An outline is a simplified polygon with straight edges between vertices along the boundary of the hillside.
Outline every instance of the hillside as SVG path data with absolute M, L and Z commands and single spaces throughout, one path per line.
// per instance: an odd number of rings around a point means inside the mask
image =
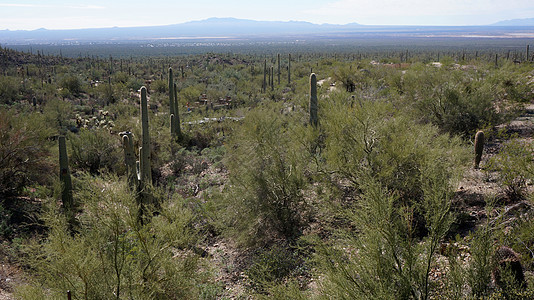
M 121 58 L 89 56 L 71 59 L 34 53 L 24 53 L 3 47 L 0 55 L 0 299 L 65 299 L 69 290 L 73 298 L 102 299 L 409 299 L 509 298 L 530 300 L 534 295 L 534 162 L 534 71 L 526 53 L 510 53 L 508 47 L 462 51 L 411 48 L 395 51 L 388 47 L 366 51 L 332 53 L 301 51 L 273 55 L 230 52 Z

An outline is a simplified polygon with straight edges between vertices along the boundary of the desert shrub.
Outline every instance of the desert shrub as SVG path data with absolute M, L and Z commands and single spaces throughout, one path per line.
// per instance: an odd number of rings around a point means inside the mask
M 496 109 L 499 95 L 497 87 L 478 75 L 464 71 L 453 70 L 445 71 L 431 67 L 407 73 L 403 81 L 406 92 L 406 97 L 412 101 L 418 117 L 425 122 L 431 123 L 437 126 L 444 132 L 469 136 L 479 128 L 489 125 L 500 124 L 501 116 Z M 501 108 L 501 115 L 505 109 Z
M 278 245 L 275 245 L 268 249 L 260 249 L 255 255 L 251 266 L 244 272 L 250 282 L 251 287 L 258 292 L 263 293 L 267 292 L 267 288 L 280 283 L 289 276 L 298 274 L 299 267 L 303 264 L 302 259 L 298 256 L 296 252 L 289 248 Z
M 0 109 L 0 198 L 18 195 L 25 186 L 32 184 L 45 184 L 50 182 L 48 176 L 52 169 L 52 165 L 49 161 L 49 143 L 47 140 L 51 132 L 41 114 L 17 114 L 12 111 Z
M 0 104 L 11 104 L 19 99 L 22 91 L 22 87 L 19 82 L 21 81 L 14 77 L 4 76 L 0 76 Z
M 326 168 L 340 180 L 348 181 L 353 187 L 352 195 L 356 200 L 352 206 L 346 206 L 342 215 L 350 223 L 349 230 L 340 229 L 338 234 L 346 238 L 330 246 L 325 246 L 322 261 L 326 276 L 322 290 L 327 298 L 344 299 L 387 299 L 428 298 L 435 289 L 429 278 L 431 267 L 436 264 L 437 248 L 452 224 L 453 218 L 450 208 L 451 199 L 466 162 L 467 152 L 459 138 L 440 134 L 435 126 L 418 124 L 401 112 L 395 111 L 391 105 L 381 101 L 367 102 L 351 107 L 342 99 L 331 98 L 324 117 Z
M 72 103 L 68 101 L 63 101 L 58 99 L 54 99 L 47 102 L 43 110 L 44 117 L 48 126 L 55 128 L 58 133 L 62 134 L 66 134 L 68 128 L 74 127 L 75 122 L 71 118 L 73 115 Z
M 341 242 L 339 246 L 324 247 L 322 265 L 325 275 L 321 291 L 327 299 L 426 299 L 432 294 L 434 287 L 429 278 L 431 268 L 435 265 L 438 246 L 448 230 L 453 219 L 450 210 L 451 187 L 446 178 L 447 173 L 438 168 L 430 168 L 423 176 L 430 177 L 424 188 L 425 197 L 420 204 L 425 212 L 427 235 L 421 239 L 416 235 L 413 220 L 416 205 L 399 205 L 396 193 L 385 188 L 371 175 L 368 179 L 362 180 L 365 184 L 360 185 L 362 192 L 350 217 L 358 234 L 347 233 L 347 238 Z
M 523 199 L 525 197 L 527 181 L 534 179 L 534 167 L 533 163 L 534 143 L 517 139 L 511 139 L 505 143 L 498 153 L 490 158 L 486 169 L 491 172 L 496 172 L 499 183 L 508 199 L 512 201 Z
M 390 104 L 379 102 L 365 102 L 350 108 L 343 99 L 337 99 L 329 104 L 323 124 L 326 136 L 325 158 L 329 169 L 352 182 L 354 186 L 358 187 L 360 175 L 369 172 L 375 174 L 377 180 L 390 190 L 396 192 L 400 201 L 417 202 L 424 196 L 423 189 L 425 182 L 425 177 L 422 172 L 430 166 L 439 165 L 444 169 L 456 174 L 456 168 L 466 163 L 467 151 L 458 138 L 438 134 L 437 128 L 429 125 L 415 125 L 411 119 L 401 113 L 393 113 L 394 109 Z
M 225 162 L 228 167 L 230 175 L 230 183 L 227 189 L 227 209 L 224 215 L 230 223 L 229 227 L 243 244 L 262 244 L 279 238 L 291 239 L 299 235 L 306 222 L 306 201 L 302 191 L 306 184 L 304 176 L 304 170 L 306 161 L 303 155 L 307 150 L 298 143 L 298 137 L 294 136 L 296 124 L 287 116 L 280 115 L 278 108 L 266 108 L 253 109 L 245 118 L 242 125 L 238 126 L 228 145 L 228 154 Z
M 119 170 L 123 159 L 120 147 L 120 140 L 117 136 L 113 135 L 107 129 L 100 129 L 86 130 L 82 129 L 78 134 L 70 134 L 69 137 L 69 161 L 72 166 L 80 170 L 89 172 L 92 174 L 98 174 L 103 170 L 110 172 Z
M 130 192 L 125 182 L 118 182 L 116 178 L 98 179 L 87 176 L 76 197 L 80 199 L 82 213 L 77 216 L 79 223 L 76 229 L 76 234 L 71 234 L 65 220 L 52 202 L 48 204 L 42 217 L 50 229 L 46 240 L 39 243 L 30 243 L 26 248 L 27 253 L 22 262 L 32 267 L 36 275 L 34 284 L 42 288 L 30 291 L 22 288 L 22 299 L 31 299 L 42 294 L 48 299 L 63 298 L 66 290 L 71 290 L 75 298 L 96 299 L 183 299 L 198 298 L 201 286 L 208 282 L 206 273 L 200 270 L 199 257 L 191 251 L 191 245 L 195 243 L 195 233 L 191 225 L 192 215 L 177 198 L 170 202 L 163 202 L 158 214 L 143 226 L 138 220 L 136 196 Z
M 155 80 L 151 85 L 151 89 L 157 93 L 166 93 L 168 89 L 168 82 L 163 80 Z
M 59 85 L 62 89 L 66 90 L 73 95 L 76 96 L 82 92 L 83 92 L 82 81 L 76 75 L 68 74 L 63 77 L 60 81 Z

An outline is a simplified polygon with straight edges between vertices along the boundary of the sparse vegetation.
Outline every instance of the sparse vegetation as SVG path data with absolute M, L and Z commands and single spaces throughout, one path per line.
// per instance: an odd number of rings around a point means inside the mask
M 274 46 L 269 51 L 242 53 L 225 51 L 177 56 L 147 56 L 114 58 L 41 56 L 0 48 L 0 254 L 8 264 L 21 270 L 25 277 L 13 284 L 0 284 L 20 299 L 64 299 L 69 289 L 75 299 L 215 299 L 238 298 L 311 299 L 496 299 L 530 299 L 534 293 L 533 180 L 532 107 L 534 92 L 532 64 L 502 59 L 495 65 L 494 54 L 504 49 L 480 50 L 475 59 L 438 49 L 397 49 L 365 48 L 357 55 L 348 51 L 331 54 L 326 51 Z M 72 189 L 68 207 L 61 202 L 65 184 L 60 181 L 59 161 L 67 151 Z M 66 150 L 58 152 L 58 139 L 66 138 Z M 480 146 L 481 134 L 484 130 L 484 146 Z M 440 64 L 432 64 L 440 56 Z

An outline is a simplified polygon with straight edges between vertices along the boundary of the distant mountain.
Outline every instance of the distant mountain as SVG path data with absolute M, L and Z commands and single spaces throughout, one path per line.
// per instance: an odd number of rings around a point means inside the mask
M 498 23 L 491 24 L 491 26 L 534 26 L 534 18 L 527 18 L 525 19 L 519 19 L 505 20 L 497 22 Z
M 32 43 L 58 41 L 114 41 L 166 39 L 203 38 L 207 37 L 234 38 L 253 36 L 269 36 L 314 34 L 324 32 L 335 32 L 352 30 L 363 26 L 356 23 L 352 23 L 344 25 L 320 24 L 298 21 L 290 21 L 286 22 L 276 21 L 258 21 L 230 18 L 212 18 L 200 21 L 194 21 L 178 24 L 159 26 L 133 27 L 122 27 L 66 30 L 54 30 L 40 29 L 28 31 L 24 30 L 0 30 L 0 43 L 19 42 L 24 42 Z
M 86 29 L 58 30 L 39 29 L 30 31 L 24 30 L 0 30 L 0 44 L 17 44 L 21 45 L 32 44 L 66 43 L 71 44 L 103 43 L 156 42 L 174 42 L 178 40 L 189 41 L 224 40 L 228 41 L 245 40 L 281 40 L 285 39 L 298 40 L 373 38 L 392 38 L 473 37 L 482 37 L 486 38 L 507 36 L 520 37 L 530 37 L 532 32 L 531 28 L 527 27 L 534 19 L 505 21 L 494 24 L 495 26 L 370 26 L 353 23 L 343 25 L 325 24 L 317 24 L 300 21 L 259 21 L 230 18 L 210 18 L 199 21 L 194 21 L 178 24 L 158 26 L 98 28 Z M 522 25 L 518 26 L 511 23 L 520 21 Z

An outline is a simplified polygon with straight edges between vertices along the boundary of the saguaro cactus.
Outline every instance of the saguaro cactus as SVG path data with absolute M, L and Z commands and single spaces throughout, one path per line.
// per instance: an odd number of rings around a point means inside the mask
M 176 126 L 176 115 L 175 108 L 174 93 L 173 72 L 172 68 L 168 68 L 168 81 L 169 93 L 170 123 L 170 127 L 171 137 L 176 138 L 176 134 L 175 130 Z
M 288 61 L 288 86 L 291 82 L 291 54 L 289 54 Z
M 277 73 L 278 81 L 278 85 L 280 85 L 281 67 L 280 69 L 280 54 L 277 54 Z
M 309 106 L 310 124 L 313 126 L 317 126 L 318 122 L 318 117 L 317 112 L 318 114 L 317 86 L 317 82 L 316 75 L 317 74 L 313 73 L 310 76 L 310 95 Z
M 271 91 L 274 91 L 274 68 L 275 67 L 271 66 L 270 71 L 271 77 L 270 75 L 271 81 L 270 80 L 271 87 Z
M 484 145 L 484 135 L 483 131 L 478 131 L 475 136 L 475 168 L 478 169 L 482 156 Z
M 263 80 L 262 92 L 265 93 L 266 91 L 266 84 L 267 68 L 267 64 L 265 59 L 264 61 L 264 73 L 263 71 L 264 75 Z
M 140 173 L 139 179 L 146 182 L 151 182 L 151 177 L 150 154 L 150 141 L 149 128 L 148 113 L 147 92 L 146 87 L 143 86 L 141 89 L 141 112 L 142 134 L 142 145 L 139 149 L 139 175 Z
M 70 211 L 73 207 L 72 184 L 70 173 L 67 153 L 66 144 L 66 140 L 64 136 L 59 136 L 59 150 L 60 176 L 60 180 L 62 184 L 62 192 L 61 194 L 63 206 L 64 206 L 66 211 Z
M 175 124 L 175 134 L 179 141 L 182 137 L 181 130 L 179 113 L 178 96 L 176 83 L 175 82 L 173 92 L 174 90 L 174 108 L 175 118 L 174 116 Z
M 137 188 L 139 183 L 139 176 L 138 178 L 136 163 L 133 142 L 133 137 L 131 132 L 127 131 L 119 133 L 121 137 L 125 160 L 125 164 L 127 168 L 127 173 L 128 181 L 129 185 L 133 188 Z

